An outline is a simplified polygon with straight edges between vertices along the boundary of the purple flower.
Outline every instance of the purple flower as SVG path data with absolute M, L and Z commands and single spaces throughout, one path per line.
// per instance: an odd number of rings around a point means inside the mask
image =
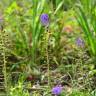
M 62 86 L 55 86 L 54 88 L 53 86 L 52 93 L 52 94 L 56 95 L 60 95 L 62 91 Z
M 77 38 L 76 42 L 77 46 L 82 47 L 84 47 L 84 42 L 80 37 L 78 38 Z
M 40 20 L 43 26 L 49 26 L 49 18 L 48 14 L 43 13 L 42 15 L 41 13 Z

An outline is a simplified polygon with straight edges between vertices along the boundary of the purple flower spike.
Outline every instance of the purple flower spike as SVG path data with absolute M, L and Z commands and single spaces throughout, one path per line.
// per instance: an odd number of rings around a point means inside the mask
M 62 90 L 62 86 L 55 86 L 54 88 L 53 86 L 52 93 L 53 94 L 57 96 L 61 94 Z
M 80 37 L 78 38 L 77 38 L 76 42 L 77 46 L 82 47 L 84 47 L 84 42 Z
M 40 20 L 43 26 L 49 26 L 49 18 L 48 14 L 44 14 L 46 13 L 42 14 L 41 13 Z

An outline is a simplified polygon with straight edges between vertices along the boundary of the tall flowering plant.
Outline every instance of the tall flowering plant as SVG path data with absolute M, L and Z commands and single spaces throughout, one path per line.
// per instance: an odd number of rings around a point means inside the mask
M 45 28 L 46 36 L 46 60 L 47 58 L 46 62 L 47 61 L 48 75 L 48 85 L 50 85 L 50 71 L 49 58 L 48 48 L 49 38 L 49 18 L 48 14 L 43 13 L 42 15 L 41 13 L 40 19 L 42 26 L 46 27 Z

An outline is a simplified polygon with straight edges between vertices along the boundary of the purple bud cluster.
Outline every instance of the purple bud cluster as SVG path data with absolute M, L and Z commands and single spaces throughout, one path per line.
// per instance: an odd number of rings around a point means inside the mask
M 41 13 L 40 20 L 43 26 L 49 26 L 49 18 L 48 14 L 43 13 L 42 15 Z

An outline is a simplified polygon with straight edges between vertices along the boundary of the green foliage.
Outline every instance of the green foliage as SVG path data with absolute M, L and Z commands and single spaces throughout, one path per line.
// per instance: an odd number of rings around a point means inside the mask
M 78 10 L 76 10 L 77 16 L 77 20 L 83 30 L 84 33 L 86 38 L 87 44 L 89 45 L 91 52 L 93 56 L 96 56 L 96 24 L 95 17 L 96 19 L 96 14 L 95 9 L 96 11 L 95 2 L 96 1 L 88 0 L 85 2 L 89 4 L 88 6 L 87 13 L 88 13 L 87 16 L 85 12 L 87 11 L 84 11 L 84 6 L 81 2 L 82 5 L 78 5 L 77 9 L 78 7 Z
M 11 85 L 8 90 L 8 96 L 30 96 L 28 90 L 25 89 L 24 83 L 25 77 L 23 73 L 21 74 L 20 75 L 18 79 L 17 84 L 12 85 L 14 86 Z
M 9 24 L 6 28 L 6 30 L 8 30 L 12 33 L 11 35 L 15 44 L 15 49 L 13 50 L 16 50 L 11 53 L 13 53 L 17 56 L 21 55 L 20 56 L 24 57 L 26 54 L 28 58 L 29 57 L 29 55 L 31 60 L 29 60 L 31 64 L 32 64 L 36 63 L 34 61 L 37 48 L 38 47 L 36 47 L 39 41 L 41 33 L 42 33 L 42 29 L 39 18 L 41 14 L 44 10 L 45 0 L 38 1 L 34 0 L 32 2 L 28 1 L 26 4 L 26 5 L 21 5 L 22 2 L 21 1 L 19 2 L 13 1 L 9 7 L 5 10 L 6 16 L 5 14 L 6 19 L 6 23 L 7 22 L 11 24 L 11 27 Z M 28 3 L 29 5 L 28 7 L 27 5 Z M 26 6 L 26 10 L 25 8 Z
M 28 92 L 29 91 L 24 90 L 23 85 L 23 83 L 19 81 L 18 84 L 13 87 L 10 88 L 9 92 L 9 96 L 30 96 Z
M 54 9 L 56 9 L 58 5 L 62 2 L 63 2 L 63 7 L 62 5 L 61 10 L 64 9 L 66 11 L 72 8 L 73 8 L 75 2 L 76 4 L 77 0 L 51 0 L 49 1 L 53 1 L 52 2 Z
M 90 96 L 90 94 L 86 92 L 74 91 L 73 91 L 71 95 L 68 96 Z
M 91 92 L 91 96 L 96 96 L 96 89 Z

